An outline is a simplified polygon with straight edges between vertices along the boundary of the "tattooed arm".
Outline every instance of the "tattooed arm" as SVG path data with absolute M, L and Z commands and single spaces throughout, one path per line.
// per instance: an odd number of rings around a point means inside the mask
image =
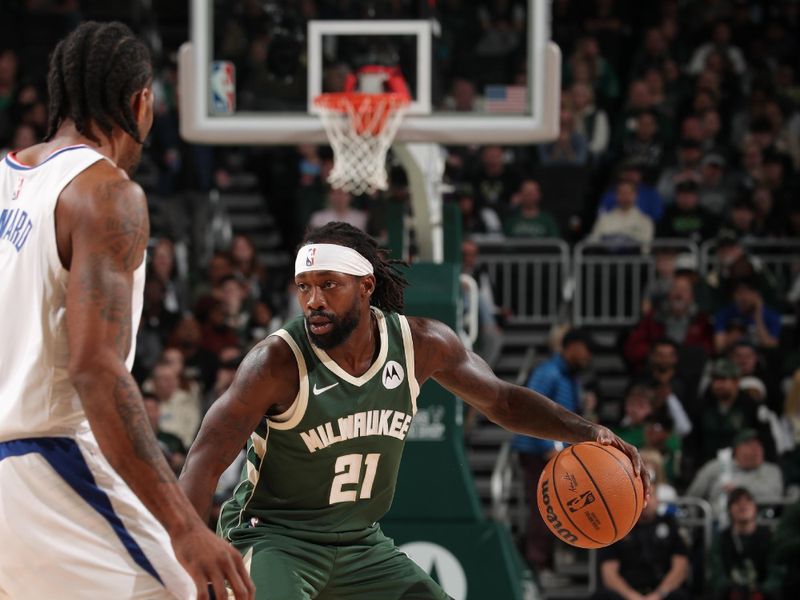
M 149 425 L 138 388 L 124 362 L 131 346 L 133 273 L 143 258 L 149 234 L 148 215 L 144 195 L 138 185 L 125 179 L 117 178 L 95 185 L 95 192 L 85 203 L 71 231 L 70 277 L 67 291 L 66 312 L 70 360 L 69 371 L 101 449 L 113 467 L 131 486 L 146 506 L 158 516 L 168 530 L 185 528 L 189 515 L 176 492 L 175 480 Z M 165 494 L 177 496 L 174 502 L 162 502 Z
M 223 581 L 228 580 L 238 598 L 252 598 L 252 585 L 237 553 L 210 532 L 180 489 L 150 426 L 139 390 L 124 361 L 131 347 L 133 273 L 143 259 L 149 233 L 149 225 L 146 200 L 140 187 L 104 161 L 89 168 L 62 191 L 56 211 L 56 229 L 59 253 L 63 264 L 70 271 L 66 300 L 66 316 L 69 352 L 69 372 L 101 450 L 111 465 L 169 533 L 177 556 L 198 585 L 198 598 L 207 598 L 206 586 L 210 581 L 218 597 L 227 597 Z

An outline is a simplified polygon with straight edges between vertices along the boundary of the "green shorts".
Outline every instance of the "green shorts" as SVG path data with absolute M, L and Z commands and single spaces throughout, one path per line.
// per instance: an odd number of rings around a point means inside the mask
M 280 529 L 261 525 L 232 532 L 232 544 L 242 553 L 256 588 L 256 600 L 451 600 L 438 584 L 406 555 L 399 551 L 391 539 L 385 536 L 378 526 L 357 533 L 329 534 Z

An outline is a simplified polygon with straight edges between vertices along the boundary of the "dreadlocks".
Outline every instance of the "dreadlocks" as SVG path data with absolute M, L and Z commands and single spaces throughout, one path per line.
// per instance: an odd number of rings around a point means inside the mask
M 90 21 L 82 24 L 57 45 L 51 57 L 47 81 L 49 97 L 49 119 L 46 140 L 50 140 L 65 119 L 73 120 L 79 133 L 97 143 L 101 143 L 89 129 L 89 120 L 94 121 L 106 135 L 110 135 L 114 127 L 118 126 L 141 144 L 137 123 L 130 104 L 131 95 L 149 84 L 152 79 L 152 66 L 148 49 L 126 26 L 118 22 L 104 23 Z
M 397 270 L 397 266 L 408 266 L 405 261 L 386 258 L 387 252 L 380 249 L 374 239 L 355 227 L 343 222 L 331 222 L 321 228 L 307 233 L 300 246 L 315 243 L 329 243 L 347 247 L 357 251 L 372 264 L 376 283 L 375 290 L 371 298 L 371 304 L 385 311 L 402 312 L 404 305 L 403 291 L 409 282 Z

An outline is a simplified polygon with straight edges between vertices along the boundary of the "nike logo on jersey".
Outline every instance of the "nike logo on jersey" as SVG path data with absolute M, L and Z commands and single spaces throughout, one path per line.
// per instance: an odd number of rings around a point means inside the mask
M 313 389 L 313 394 L 316 395 L 314 396 L 319 395 L 328 390 L 340 384 L 337 382 L 335 383 L 330 385 L 322 388 L 317 388 L 317 386 L 315 382 Z

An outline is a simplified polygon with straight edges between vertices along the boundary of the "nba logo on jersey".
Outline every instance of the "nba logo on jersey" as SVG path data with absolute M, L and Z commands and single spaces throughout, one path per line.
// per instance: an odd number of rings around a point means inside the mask
M 231 114 L 235 112 L 236 91 L 235 84 L 235 66 L 230 61 L 213 61 L 211 64 L 210 86 L 211 90 L 211 109 L 214 114 Z
M 314 266 L 315 262 L 316 253 L 317 249 L 315 248 L 309 248 L 306 258 L 306 266 L 309 267 Z

